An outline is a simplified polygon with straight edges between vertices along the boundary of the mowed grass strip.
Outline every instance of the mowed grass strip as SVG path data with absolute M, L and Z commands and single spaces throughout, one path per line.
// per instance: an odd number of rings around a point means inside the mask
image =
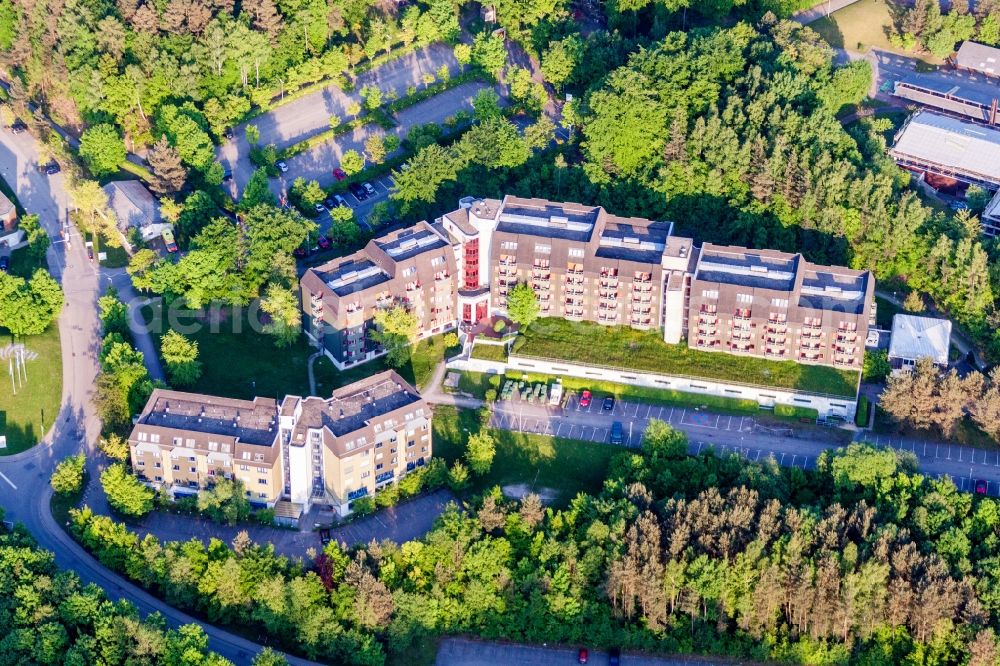
M 825 366 L 799 364 L 793 361 L 776 361 L 747 356 L 740 356 L 719 352 L 708 352 L 689 349 L 685 344 L 666 344 L 658 331 L 641 331 L 625 327 L 609 327 L 589 322 L 571 322 L 556 318 L 539 319 L 524 330 L 514 344 L 511 354 L 638 371 L 772 387 L 849 397 L 854 397 L 859 372 L 841 370 Z
M 12 384 L 9 372 L 11 365 L 10 358 L 0 358 L 0 434 L 6 437 L 6 448 L 0 450 L 0 455 L 11 455 L 25 450 L 37 444 L 54 422 L 60 409 L 62 386 L 62 367 L 60 337 L 57 324 L 53 323 L 40 335 L 23 337 L 17 340 L 5 329 L 0 328 L 0 350 L 11 344 L 24 344 L 28 351 L 37 354 L 37 358 L 25 362 L 27 381 L 22 385 Z
M 470 492 L 480 492 L 496 486 L 525 486 L 536 492 L 550 491 L 556 495 L 549 504 L 564 508 L 579 492 L 596 493 L 602 488 L 611 458 L 623 452 L 623 448 L 604 444 L 540 435 L 520 433 L 492 428 L 488 430 L 496 441 L 496 454 L 491 470 L 480 478 L 472 474 Z M 434 408 L 433 427 L 434 455 L 443 459 L 450 465 L 456 459 L 465 460 L 466 443 L 470 434 L 479 431 L 477 416 L 474 411 L 439 405 Z

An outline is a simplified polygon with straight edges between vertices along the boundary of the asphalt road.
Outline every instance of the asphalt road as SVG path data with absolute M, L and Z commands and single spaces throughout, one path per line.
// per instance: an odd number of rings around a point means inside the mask
M 603 410 L 603 395 L 595 395 L 589 407 L 580 407 L 578 394 L 570 396 L 564 408 L 512 400 L 498 402 L 494 412 L 492 426 L 514 431 L 536 433 L 609 444 L 612 424 L 617 421 L 623 424 L 623 446 L 640 447 L 650 418 L 663 420 L 688 435 L 691 455 L 695 455 L 712 446 L 719 455 L 736 454 L 754 462 L 772 458 L 782 466 L 814 468 L 818 457 L 823 451 L 843 445 L 843 435 L 835 430 L 816 426 L 770 421 L 763 423 L 754 417 L 720 414 L 708 410 L 654 405 L 639 402 L 618 400 L 610 412 Z M 864 433 L 859 433 L 855 439 L 880 447 L 910 452 L 916 457 L 920 473 L 937 478 L 949 477 L 960 490 L 972 492 L 977 480 L 987 481 L 987 494 L 1000 497 L 1000 451 L 988 451 L 946 442 Z
M 234 177 L 231 186 L 234 192 L 242 190 L 255 169 L 249 160 L 250 147 L 245 135 L 245 124 L 255 124 L 261 133 L 260 145 L 274 144 L 281 149 L 329 128 L 330 115 L 336 115 L 342 120 L 348 120 L 347 107 L 353 102 L 364 103 L 359 92 L 364 86 L 377 85 L 385 94 L 391 91 L 402 97 L 410 86 L 421 87 L 423 74 L 434 73 L 444 64 L 454 74 L 461 70 L 450 46 L 437 43 L 408 54 L 362 74 L 357 78 L 352 92 L 345 92 L 333 84 L 314 93 L 280 106 L 235 128 L 233 138 L 217 148 L 217 158 L 232 169 Z M 333 143 L 355 144 L 359 140 L 363 143 L 365 131 L 356 131 L 351 135 L 345 135 Z M 339 153 L 336 160 L 325 165 L 327 173 L 339 162 Z M 290 172 L 287 176 L 303 175 Z
M 436 666 L 506 666 L 514 663 L 520 666 L 558 666 L 578 663 L 579 648 L 551 647 L 489 642 L 455 638 L 442 640 L 435 662 Z M 749 663 L 713 658 L 687 657 L 655 657 L 623 653 L 620 658 L 621 666 L 731 666 L 742 663 Z M 588 664 L 599 666 L 608 664 L 608 655 L 606 651 L 588 648 Z
M 101 426 L 90 401 L 98 369 L 99 327 L 96 302 L 101 290 L 115 275 L 104 276 L 87 258 L 80 238 L 74 231 L 67 243 L 59 239 L 59 231 L 68 214 L 68 199 L 61 174 L 46 176 L 37 172 L 37 151 L 33 137 L 27 133 L 14 136 L 4 127 L 0 132 L 0 173 L 16 191 L 20 201 L 29 212 L 37 213 L 54 242 L 48 254 L 49 269 L 63 285 L 66 303 L 58 323 L 61 336 L 63 371 L 62 407 L 53 427 L 41 444 L 21 454 L 0 458 L 0 501 L 8 519 L 23 523 L 32 533 L 42 548 L 52 551 L 59 566 L 76 571 L 84 582 L 96 584 L 103 588 L 111 599 L 128 599 L 144 613 L 159 612 L 171 626 L 195 622 L 193 618 L 152 597 L 102 566 L 70 539 L 54 521 L 48 508 L 51 492 L 48 480 L 56 464 L 65 456 L 86 451 L 91 479 L 96 478 L 101 461 L 95 446 Z M 245 664 L 262 646 L 205 623 L 210 649 L 238 664 Z M 313 664 L 305 659 L 290 658 L 292 664 Z

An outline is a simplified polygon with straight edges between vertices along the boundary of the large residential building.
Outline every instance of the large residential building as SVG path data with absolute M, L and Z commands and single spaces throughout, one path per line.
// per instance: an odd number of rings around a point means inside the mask
M 690 290 L 688 341 L 693 348 L 759 356 L 774 359 L 861 369 L 869 324 L 874 320 L 874 280 L 868 272 L 811 264 L 798 254 L 705 244 L 701 247 Z
M 159 389 L 152 394 L 128 438 L 133 467 L 139 478 L 155 488 L 165 488 L 174 496 L 196 493 L 222 479 L 242 480 L 248 500 L 258 506 L 273 506 L 282 499 L 304 510 L 314 504 L 328 505 L 343 515 L 349 512 L 351 501 L 393 483 L 431 458 L 431 411 L 414 388 L 393 371 L 387 371 L 336 390 L 330 398 L 286 396 L 280 405 L 272 399 L 241 400 Z
M 370 359 L 378 353 L 364 336 L 376 308 L 399 302 L 410 304 L 420 319 L 422 336 L 459 324 L 472 325 L 506 311 L 508 293 L 518 282 L 529 284 L 538 296 L 542 316 L 661 331 L 665 341 L 712 350 L 860 369 L 865 337 L 873 314 L 874 278 L 867 272 L 809 264 L 800 255 L 707 245 L 698 250 L 691 239 L 673 236 L 671 223 L 615 216 L 600 207 L 507 196 L 502 200 L 465 198 L 457 209 L 430 223 L 371 242 L 363 252 L 308 271 L 301 280 L 308 333 L 341 368 Z M 377 259 L 375 249 L 398 244 L 410 238 L 403 278 L 387 259 Z M 418 304 L 431 302 L 446 319 L 432 318 Z M 429 278 L 436 287 L 424 293 Z M 353 309 L 345 314 L 345 302 Z
M 334 391 L 330 398 L 287 396 L 279 409 L 282 445 L 288 465 L 285 483 L 291 501 L 302 504 L 318 501 L 328 502 L 344 514 L 351 502 L 396 481 L 407 473 L 425 464 L 432 454 L 431 427 L 431 410 L 414 388 L 393 371 L 387 371 Z
M 429 335 L 454 328 L 456 324 L 456 296 L 458 284 L 454 251 L 449 240 L 440 228 L 422 222 L 414 227 L 398 231 L 369 242 L 363 250 L 307 271 L 300 282 L 307 331 L 314 340 L 320 340 L 338 367 L 342 368 L 370 360 L 382 351 L 368 337 L 376 309 L 400 303 L 416 314 L 421 335 Z

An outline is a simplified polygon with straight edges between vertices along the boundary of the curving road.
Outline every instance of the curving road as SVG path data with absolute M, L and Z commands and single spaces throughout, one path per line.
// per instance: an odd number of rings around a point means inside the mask
M 63 361 L 62 407 L 54 425 L 41 444 L 25 452 L 0 459 L 0 501 L 8 519 L 24 523 L 42 547 L 53 552 L 59 566 L 76 571 L 83 581 L 100 585 L 111 599 L 125 599 L 135 604 L 143 614 L 159 612 L 171 626 L 197 622 L 194 618 L 160 601 L 104 567 L 72 540 L 53 519 L 48 508 L 52 492 L 48 480 L 57 462 L 68 455 L 83 451 L 87 453 L 91 479 L 97 479 L 102 462 L 95 445 L 100 432 L 100 423 L 91 403 L 98 366 L 99 328 L 96 301 L 102 289 L 113 281 L 125 295 L 130 285 L 121 272 L 104 273 L 88 260 L 79 237 L 74 231 L 68 243 L 59 239 L 59 229 L 68 216 L 69 202 L 62 175 L 46 176 L 37 171 L 37 151 L 34 138 L 27 133 L 12 135 L 5 127 L 0 132 L 0 173 L 16 192 L 26 210 L 37 213 L 54 242 L 47 257 L 50 270 L 62 284 L 66 295 L 66 304 L 59 320 Z M 208 624 L 201 623 L 209 637 L 209 648 L 237 664 L 246 664 L 261 649 L 260 645 Z M 92 482 L 87 501 L 102 502 L 103 497 Z M 312 665 L 316 662 L 290 657 L 288 662 L 298 665 Z

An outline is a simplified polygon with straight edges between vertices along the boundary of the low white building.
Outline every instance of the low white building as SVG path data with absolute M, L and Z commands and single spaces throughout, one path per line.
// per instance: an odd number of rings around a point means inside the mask
M 950 340 L 952 325 L 950 320 L 902 314 L 896 314 L 893 319 L 892 330 L 888 354 L 888 359 L 893 370 L 909 369 L 913 367 L 918 359 L 928 357 L 932 359 L 936 365 L 943 369 L 947 368 L 949 361 Z

